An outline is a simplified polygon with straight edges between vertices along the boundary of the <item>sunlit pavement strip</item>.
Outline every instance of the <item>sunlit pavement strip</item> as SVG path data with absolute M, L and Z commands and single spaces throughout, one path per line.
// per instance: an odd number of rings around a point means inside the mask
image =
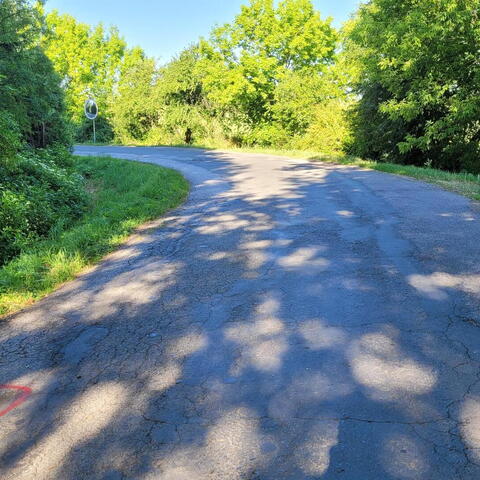
M 33 394 L 11 392 L 2 399 L 0 417 L 0 479 L 223 480 L 337 479 L 360 480 L 472 480 L 480 478 L 480 242 L 479 210 L 464 198 L 415 181 L 352 167 L 313 164 L 305 161 L 255 154 L 234 154 L 187 149 L 112 147 L 79 147 L 78 154 L 105 154 L 159 164 L 180 170 L 193 185 L 188 202 L 161 222 L 153 222 L 92 270 L 24 312 L 11 317 L 0 326 L 0 381 L 7 386 L 28 385 Z

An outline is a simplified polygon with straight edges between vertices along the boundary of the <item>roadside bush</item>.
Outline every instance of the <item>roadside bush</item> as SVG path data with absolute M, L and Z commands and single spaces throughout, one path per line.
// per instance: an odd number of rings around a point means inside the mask
M 88 196 L 85 190 L 83 177 L 71 170 L 71 155 L 64 149 L 58 148 L 51 151 L 25 152 L 16 156 L 12 161 L 0 163 L 0 265 L 20 253 L 25 246 L 40 238 L 48 236 L 55 231 L 59 231 L 69 225 L 84 212 L 88 204 Z
M 96 142 L 103 143 L 107 143 L 113 141 L 114 135 L 112 127 L 108 119 L 103 116 L 98 116 L 95 121 L 96 137 Z M 76 128 L 75 135 L 75 139 L 80 142 L 93 142 L 93 128 L 92 121 L 85 118 Z
M 266 123 L 254 128 L 250 134 L 246 136 L 247 144 L 250 145 L 257 145 L 263 147 L 276 147 L 280 148 L 286 146 L 289 140 L 289 134 L 278 124 L 272 124 Z
M 20 135 L 20 130 L 17 124 L 9 113 L 5 111 L 0 111 L 0 158 L 7 159 L 11 159 L 16 153 L 21 146 Z
M 319 104 L 315 107 L 314 114 L 314 119 L 304 135 L 292 141 L 292 147 L 296 149 L 316 151 L 328 154 L 332 154 L 341 152 L 349 141 L 351 134 L 350 127 L 347 118 L 347 102 L 340 100 L 333 100 Z
M 10 258 L 14 257 L 28 241 L 31 234 L 29 230 L 29 223 L 27 217 L 28 208 L 29 208 L 28 202 L 24 194 L 19 192 L 15 192 L 3 188 L 0 192 L 0 223 L 1 227 L 0 234 L 0 265 Z
M 352 153 L 376 160 L 421 166 L 425 165 L 456 172 L 465 171 L 480 174 L 480 68 L 479 57 L 480 41 L 479 0 L 446 0 L 424 1 L 372 0 L 361 6 L 351 28 L 344 49 L 353 64 L 357 64 L 358 76 L 352 86 L 360 101 L 352 114 L 354 138 Z

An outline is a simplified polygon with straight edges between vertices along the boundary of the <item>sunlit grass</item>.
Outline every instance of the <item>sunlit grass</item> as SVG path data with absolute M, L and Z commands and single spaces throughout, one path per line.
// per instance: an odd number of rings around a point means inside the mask
M 89 211 L 69 230 L 54 233 L 47 239 L 32 246 L 15 259 L 0 269 L 0 314 L 12 313 L 46 295 L 59 285 L 73 278 L 86 268 L 99 260 L 107 253 L 115 249 L 137 227 L 143 223 L 159 217 L 169 210 L 177 206 L 186 198 L 189 188 L 188 183 L 178 172 L 158 166 L 102 157 L 76 157 L 76 167 L 88 177 L 88 189 L 93 197 Z

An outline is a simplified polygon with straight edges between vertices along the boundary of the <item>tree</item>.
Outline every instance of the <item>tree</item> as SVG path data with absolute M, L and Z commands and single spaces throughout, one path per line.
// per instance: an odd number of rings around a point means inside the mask
M 159 71 L 159 80 L 157 84 L 157 90 L 159 95 L 167 105 L 198 105 L 204 103 L 203 88 L 197 65 L 200 57 L 197 44 L 185 49 Z
M 478 53 L 480 49 L 480 29 L 478 0 L 433 0 L 426 2 L 415 0 L 373 0 L 361 7 L 347 44 L 359 60 L 361 73 L 356 89 L 361 98 L 354 116 L 355 147 L 360 153 L 377 158 L 419 164 L 427 162 L 433 166 L 455 170 L 467 169 L 476 172 L 480 171 L 480 65 Z
M 56 10 L 46 15 L 47 29 L 42 39 L 42 45 L 62 80 L 62 85 L 66 93 L 66 101 L 70 119 L 81 129 L 84 122 L 83 106 L 85 101 L 90 95 L 94 97 L 99 108 L 100 117 L 108 121 L 110 116 L 110 104 L 118 78 L 118 73 L 126 48 L 126 44 L 115 27 L 105 30 L 102 24 L 93 27 L 79 22 L 71 16 L 66 14 L 60 15 Z
M 203 75 L 203 83 L 209 99 L 222 106 L 234 107 L 244 114 L 254 124 L 269 123 L 275 118 L 273 106 L 276 102 L 276 88 L 282 82 L 293 82 L 298 80 L 299 76 L 319 76 L 331 62 L 332 64 L 337 36 L 330 24 L 330 19 L 322 20 L 319 13 L 314 8 L 310 0 L 284 0 L 276 7 L 273 0 L 252 0 L 249 6 L 242 6 L 242 10 L 233 23 L 217 28 L 213 31 L 209 41 L 201 41 L 202 60 L 199 64 Z
M 26 0 L 3 0 L 0 4 L 0 99 L 2 123 L 8 125 L 9 133 L 5 132 L 1 134 L 3 151 L 12 150 L 4 144 L 8 135 L 10 147 L 18 148 L 22 141 L 28 142 L 33 146 L 45 147 L 54 143 L 68 143 L 69 139 L 64 114 L 63 92 L 60 87 L 60 81 L 51 64 L 39 45 L 43 21 L 41 13 Z
M 126 52 L 117 70 L 116 79 L 117 83 L 108 106 L 115 135 L 120 141 L 171 144 L 181 143 L 192 138 L 198 141 L 217 144 L 227 141 L 237 144 L 287 145 L 305 133 L 313 121 L 318 121 L 318 105 L 338 98 L 345 99 L 345 88 L 338 79 L 334 64 L 337 34 L 330 24 L 330 19 L 322 20 L 310 0 L 284 0 L 277 5 L 273 0 L 252 0 L 250 5 L 244 7 L 233 23 L 214 29 L 209 40 L 202 40 L 186 49 L 171 61 L 159 68 L 137 48 Z M 340 111 L 332 107 L 330 113 Z
M 150 131 L 156 124 L 159 105 L 154 96 L 154 86 L 157 76 L 155 62 L 151 59 L 146 57 L 143 51 L 139 47 L 127 51 L 119 68 L 119 82 L 116 92 L 111 101 L 110 108 L 112 115 L 113 128 L 117 139 L 126 143 L 137 140 L 144 140 Z
M 202 83 L 198 74 L 197 65 L 199 55 L 197 45 L 186 49 L 164 66 L 157 68 L 154 61 L 146 57 L 139 48 L 128 52 L 121 67 L 117 92 L 112 103 L 112 120 L 115 132 L 118 138 L 126 142 L 138 141 L 151 143 L 174 144 L 197 138 L 205 139 L 219 126 L 212 106 L 204 96 Z
M 16 255 L 26 246 L 49 234 L 52 228 L 66 225 L 81 214 L 86 206 L 86 198 L 81 177 L 70 172 L 71 156 L 65 147 L 70 145 L 69 126 L 65 117 L 64 93 L 60 85 L 60 78 L 55 72 L 50 61 L 41 48 L 40 41 L 45 24 L 41 10 L 26 0 L 1 0 L 0 5 L 0 266 Z
M 184 50 L 166 65 L 159 69 L 159 73 L 155 88 L 155 97 L 160 103 L 158 127 L 159 137 L 165 143 L 190 143 L 192 138 L 200 137 L 204 139 L 209 136 L 211 127 L 215 122 L 215 111 L 212 104 L 205 97 L 198 64 L 200 56 L 198 46 L 192 45 Z

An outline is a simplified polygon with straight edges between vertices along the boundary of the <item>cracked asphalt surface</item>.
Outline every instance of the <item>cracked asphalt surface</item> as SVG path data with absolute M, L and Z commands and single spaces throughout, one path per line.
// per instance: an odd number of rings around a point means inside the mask
M 393 479 L 458 480 L 480 479 L 480 209 L 469 200 L 416 181 L 352 167 L 317 164 L 280 157 L 169 148 L 78 147 L 77 154 L 104 154 L 172 167 L 182 172 L 193 183 L 189 201 L 163 220 L 146 226 L 103 262 L 32 307 L 0 323 L 0 383 L 28 386 L 34 391 L 26 401 L 0 419 L 0 475 L 1 479 L 198 480 L 270 480 L 291 479 L 388 480 Z M 0 410 L 12 399 L 0 393 Z

